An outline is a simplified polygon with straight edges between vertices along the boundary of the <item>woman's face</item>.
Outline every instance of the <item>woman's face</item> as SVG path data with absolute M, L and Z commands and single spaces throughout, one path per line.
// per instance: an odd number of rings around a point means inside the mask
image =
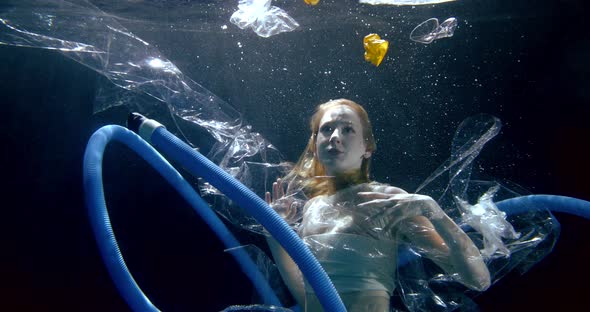
M 328 175 L 337 175 L 342 173 L 360 169 L 366 149 L 365 143 L 362 131 L 362 125 L 359 116 L 350 108 L 340 104 L 327 110 L 320 121 L 319 128 L 316 140 L 316 152 L 319 160 L 324 166 Z

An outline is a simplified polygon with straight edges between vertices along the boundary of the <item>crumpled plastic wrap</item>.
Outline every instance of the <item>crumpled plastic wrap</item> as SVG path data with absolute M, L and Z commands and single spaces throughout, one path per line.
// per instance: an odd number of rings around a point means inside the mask
M 510 257 L 510 250 L 504 244 L 502 239 L 508 239 L 512 240 L 520 238 L 520 234 L 515 231 L 513 227 L 506 219 L 506 213 L 499 210 L 493 201 L 493 197 L 499 189 L 499 185 L 494 185 L 479 198 L 477 203 L 473 205 L 462 199 L 458 198 L 456 199 L 462 212 L 462 218 L 465 223 L 470 226 L 478 232 L 482 234 L 483 238 L 484 248 L 480 251 L 485 258 L 489 258 L 497 253 L 501 256 L 506 257 Z
M 296 21 L 283 10 L 275 6 L 271 6 L 272 0 L 240 0 L 238 6 L 238 10 L 232 14 L 229 21 L 242 29 L 250 28 L 258 35 L 265 38 L 284 32 L 292 31 L 300 26 Z

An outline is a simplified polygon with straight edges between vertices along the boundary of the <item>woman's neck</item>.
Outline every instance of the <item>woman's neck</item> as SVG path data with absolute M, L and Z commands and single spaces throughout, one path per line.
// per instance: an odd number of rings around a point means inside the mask
M 360 170 L 356 170 L 352 172 L 345 172 L 335 175 L 326 175 L 314 176 L 308 179 L 305 188 L 305 194 L 310 198 L 320 195 L 329 195 L 334 194 L 339 191 L 348 188 L 352 186 L 370 182 L 366 176 L 362 174 Z
M 364 178 L 359 169 L 351 172 L 345 172 L 341 174 L 334 176 L 333 180 L 333 186 L 335 191 L 341 190 L 361 183 L 370 182 L 365 178 Z

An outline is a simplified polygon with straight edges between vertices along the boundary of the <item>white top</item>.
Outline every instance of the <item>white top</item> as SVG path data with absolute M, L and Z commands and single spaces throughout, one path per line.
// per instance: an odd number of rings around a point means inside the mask
M 364 236 L 351 234 L 330 233 L 308 236 L 303 239 L 331 279 L 334 285 L 339 293 L 377 290 L 386 291 L 390 296 L 395 288 L 394 282 L 396 270 L 397 245 L 394 241 L 386 240 L 378 240 Z M 305 286 L 306 292 L 314 292 L 307 282 Z
M 299 234 L 330 277 L 339 293 L 357 291 L 378 290 L 385 291 L 391 295 L 395 287 L 394 283 L 397 257 L 397 244 L 391 230 L 386 230 L 388 224 L 392 222 L 382 209 L 372 209 L 356 207 L 362 200 L 356 193 L 361 192 L 377 191 L 387 185 L 375 183 L 364 183 L 347 188 L 332 195 L 317 196 L 309 201 L 304 209 L 302 222 L 299 230 Z M 311 288 L 306 282 L 306 292 L 314 292 Z

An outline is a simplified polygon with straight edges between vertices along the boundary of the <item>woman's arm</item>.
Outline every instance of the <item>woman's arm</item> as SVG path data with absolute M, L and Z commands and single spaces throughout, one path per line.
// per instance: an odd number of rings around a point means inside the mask
M 297 265 L 281 245 L 271 235 L 267 235 L 266 240 L 282 279 L 297 303 L 301 307 L 305 307 L 305 295 L 303 275 Z M 268 191 L 265 195 L 265 200 L 284 218 L 289 218 L 292 212 L 291 209 L 292 207 L 290 199 L 284 200 L 283 199 L 285 195 L 282 180 L 278 178 L 277 182 L 273 183 L 272 194 Z
M 358 194 L 369 201 L 359 204 L 360 209 L 371 209 L 380 208 L 390 221 L 386 229 L 404 235 L 417 250 L 432 260 L 455 279 L 471 289 L 482 291 L 490 286 L 490 274 L 477 247 L 461 228 L 450 219 L 433 199 L 428 196 L 417 194 L 409 194 L 400 189 L 388 187 L 383 189 L 378 189 L 374 192 L 362 192 Z
M 432 260 L 455 279 L 471 289 L 482 291 L 486 290 L 491 284 L 490 274 L 477 247 L 462 229 L 445 214 L 436 202 L 429 197 L 422 197 L 417 204 L 422 207 L 425 214 L 408 218 L 400 223 L 400 231 L 418 251 Z
M 278 269 L 285 284 L 300 307 L 305 307 L 305 296 L 303 276 L 297 265 L 279 243 L 271 236 L 267 236 L 266 239 Z

